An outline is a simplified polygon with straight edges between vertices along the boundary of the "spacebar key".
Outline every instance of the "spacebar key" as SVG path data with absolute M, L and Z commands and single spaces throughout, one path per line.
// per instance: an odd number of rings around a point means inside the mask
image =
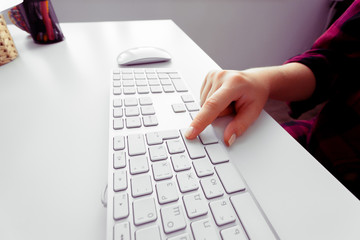
M 141 134 L 133 134 L 128 136 L 128 143 L 129 155 L 131 156 L 142 155 L 146 153 L 146 149 L 144 140 L 144 136 Z
M 230 198 L 230 199 L 235 210 L 250 239 L 276 239 L 268 224 L 262 214 L 260 210 L 248 192 L 244 192 L 246 193 L 239 194 Z

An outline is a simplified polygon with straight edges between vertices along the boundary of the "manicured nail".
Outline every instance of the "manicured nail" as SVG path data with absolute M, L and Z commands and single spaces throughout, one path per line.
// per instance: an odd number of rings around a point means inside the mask
M 189 127 L 188 128 L 185 132 L 185 137 L 188 138 L 193 134 L 194 128 L 191 126 Z
M 236 134 L 235 133 L 233 134 L 232 135 L 228 141 L 229 146 L 230 146 L 235 142 L 236 138 Z

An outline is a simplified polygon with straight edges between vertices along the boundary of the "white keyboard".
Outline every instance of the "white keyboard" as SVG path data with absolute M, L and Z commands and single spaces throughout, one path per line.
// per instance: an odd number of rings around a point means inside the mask
M 183 135 L 186 128 L 199 110 L 199 106 L 178 73 L 170 69 L 113 69 L 111 81 L 109 147 L 109 166 L 107 216 L 107 240 L 119 240 L 134 239 L 138 240 L 153 239 L 185 240 L 240 239 L 277 239 L 252 196 L 248 187 L 236 168 L 232 165 L 225 146 L 216 136 L 211 126 L 205 129 L 196 140 L 187 140 Z

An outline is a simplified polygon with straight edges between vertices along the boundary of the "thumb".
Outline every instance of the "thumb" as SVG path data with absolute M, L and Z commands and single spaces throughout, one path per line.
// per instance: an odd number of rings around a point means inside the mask
M 262 108 L 256 108 L 251 105 L 247 105 L 249 106 L 243 106 L 243 108 L 239 109 L 233 120 L 229 122 L 225 129 L 224 134 L 224 140 L 227 145 L 230 146 L 235 142 L 236 138 L 242 135 L 255 121 L 257 119 L 261 112 Z

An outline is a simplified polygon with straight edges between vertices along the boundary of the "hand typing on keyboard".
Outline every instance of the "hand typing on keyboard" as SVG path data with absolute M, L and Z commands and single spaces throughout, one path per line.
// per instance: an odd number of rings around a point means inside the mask
M 236 138 L 244 133 L 253 122 L 257 119 L 269 97 L 279 100 L 292 101 L 303 100 L 310 96 L 313 90 L 311 83 L 298 81 L 300 79 L 309 79 L 309 70 L 304 65 L 297 63 L 292 63 L 279 66 L 249 69 L 244 71 L 214 71 L 209 73 L 204 80 L 201 90 L 201 102 L 202 108 L 193 120 L 185 135 L 189 139 L 194 139 L 208 125 L 219 116 L 234 114 L 234 117 L 224 130 L 224 141 L 228 146 L 232 145 Z

